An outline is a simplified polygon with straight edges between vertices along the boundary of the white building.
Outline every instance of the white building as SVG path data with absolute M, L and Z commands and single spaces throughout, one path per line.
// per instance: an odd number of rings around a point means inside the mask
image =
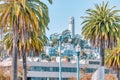
M 59 80 L 59 63 L 57 62 L 28 62 L 28 65 L 32 67 L 28 70 L 28 72 L 27 77 L 28 75 L 28 80 Z M 62 80 L 68 80 L 73 77 L 76 77 L 77 73 L 76 63 L 75 63 L 66 62 L 62 63 Z M 89 60 L 91 61 L 86 61 L 86 63 L 84 64 L 80 64 L 80 69 L 83 70 L 81 69 L 86 69 L 85 72 L 89 74 L 90 73 L 92 73 L 96 71 L 100 66 L 100 64 L 99 66 L 100 62 L 99 60 L 95 61 L 93 60 Z M 105 71 L 106 74 L 110 72 L 109 71 L 107 68 Z

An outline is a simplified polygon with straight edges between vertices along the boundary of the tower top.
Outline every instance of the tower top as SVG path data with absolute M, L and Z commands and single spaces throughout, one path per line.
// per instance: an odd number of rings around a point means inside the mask
M 68 17 L 71 19 L 74 19 L 74 17 L 72 16 Z
M 69 24 L 74 24 L 74 17 L 70 16 L 69 20 Z

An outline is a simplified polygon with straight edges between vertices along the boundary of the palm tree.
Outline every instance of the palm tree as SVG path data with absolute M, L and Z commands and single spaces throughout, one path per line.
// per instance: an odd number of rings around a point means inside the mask
M 82 30 L 82 33 L 84 37 L 86 40 L 90 40 L 90 41 L 94 47 L 95 46 L 96 46 L 100 48 L 101 64 L 101 66 L 104 66 L 104 52 L 105 48 L 111 48 L 115 46 L 116 46 L 116 44 L 120 36 L 119 32 L 120 30 L 120 24 L 119 26 L 120 18 L 118 14 L 117 14 L 120 10 L 114 10 L 112 9 L 116 7 L 114 5 L 112 8 L 108 8 L 108 1 L 105 5 L 104 3 L 104 1 L 100 6 L 96 4 L 95 7 L 95 9 L 89 9 L 85 12 L 87 12 L 87 16 L 81 17 L 85 20 L 81 23 L 85 25 L 83 26 Z
M 117 71 L 117 74 L 118 80 L 120 80 L 120 46 L 117 47 L 112 49 L 113 50 L 108 49 L 106 52 L 105 61 L 106 66 L 108 66 L 108 67 L 113 69 Z
M 31 51 L 36 54 L 39 55 L 39 51 L 40 53 L 43 49 L 44 44 L 45 45 L 47 41 L 47 37 L 42 34 L 43 35 L 35 36 L 37 35 L 33 32 L 29 32 L 32 34 L 30 36 L 32 37 L 28 39 L 25 43 L 26 44 L 23 44 L 21 38 L 18 40 L 17 44 L 19 56 L 20 57 L 24 58 L 22 59 L 23 61 L 23 80 L 27 80 L 27 70 L 26 67 L 27 69 L 26 64 L 26 54 L 30 54 Z M 2 42 L 5 46 L 8 51 L 9 49 L 10 54 L 12 51 L 13 42 L 12 44 L 13 40 L 12 42 L 13 39 L 12 38 L 12 34 L 11 33 L 7 33 L 3 39 Z M 21 55 L 23 56 L 20 56 Z
M 12 47 L 13 55 L 13 67 L 12 71 L 13 77 L 12 75 L 12 80 L 17 80 L 17 53 L 18 49 L 17 44 L 19 36 L 18 38 L 19 31 L 20 33 L 21 31 L 22 40 L 23 44 L 25 44 L 24 42 L 28 39 L 27 32 L 27 31 L 31 31 L 33 30 L 36 34 L 37 35 L 41 34 L 39 33 L 44 33 L 49 21 L 48 13 L 48 9 L 46 5 L 42 2 L 39 0 L 4 0 L 6 1 L 2 1 L 2 3 L 0 5 L 1 6 L 0 9 L 0 28 L 4 29 L 3 30 L 3 32 L 7 32 L 8 30 L 12 30 L 13 40 L 13 49 Z M 50 0 L 49 0 L 50 2 L 52 1 Z M 3 8 L 4 6 L 4 10 Z
M 22 58 L 23 58 L 23 80 L 27 80 L 27 69 L 26 69 L 27 67 L 26 67 L 26 54 L 29 54 L 32 51 L 32 53 L 34 53 L 34 54 L 39 55 L 40 52 L 43 51 L 43 46 L 46 44 L 47 41 L 46 40 L 48 39 L 43 34 L 42 35 L 36 36 L 35 33 L 32 33 L 33 34 L 33 36 L 31 36 L 31 38 L 28 41 L 26 41 L 25 45 L 21 45 L 22 44 L 22 42 L 20 42 L 18 44 L 19 47 L 17 48 L 21 50 L 19 52 L 21 52 L 22 55 Z M 23 47 L 23 48 L 22 48 Z M 22 48 L 22 49 L 21 48 Z

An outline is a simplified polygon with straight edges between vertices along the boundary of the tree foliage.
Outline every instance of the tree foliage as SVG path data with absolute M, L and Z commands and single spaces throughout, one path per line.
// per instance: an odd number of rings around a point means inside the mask
M 116 45 L 116 43 L 120 36 L 120 27 L 119 23 L 120 21 L 120 17 L 118 13 L 119 11 L 120 13 L 120 10 L 114 10 L 115 6 L 111 7 L 113 8 L 108 8 L 108 2 L 105 4 L 104 2 L 100 5 L 95 4 L 95 8 L 93 9 L 88 9 L 86 12 L 87 16 L 84 16 L 82 17 L 84 21 L 81 23 L 84 24 L 82 28 L 82 33 L 85 39 L 90 40 L 90 42 L 91 42 L 93 46 L 97 46 L 99 47 L 101 46 L 111 48 L 111 47 Z M 103 44 L 103 45 L 101 44 L 102 42 Z

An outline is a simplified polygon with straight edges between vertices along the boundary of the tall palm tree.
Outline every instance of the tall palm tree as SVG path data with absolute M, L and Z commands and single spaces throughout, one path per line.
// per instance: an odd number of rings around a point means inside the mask
M 27 30 L 28 31 L 34 30 L 33 31 L 37 34 L 35 35 L 39 35 L 42 31 L 44 33 L 49 21 L 48 13 L 48 9 L 46 5 L 42 2 L 39 0 L 3 0 L 5 1 L 1 0 L 4 2 L 0 3 L 1 8 L 0 6 L 0 28 L 4 29 L 3 30 L 3 32 L 7 32 L 8 30 L 12 30 L 13 36 L 13 64 L 12 75 L 13 73 L 12 80 L 17 80 L 17 53 L 18 49 L 17 44 L 19 36 L 18 38 L 18 35 L 20 31 L 21 33 L 23 44 L 26 44 L 24 43 L 28 38 Z M 49 0 L 50 2 L 52 1 L 50 0 Z M 4 6 L 4 10 L 3 8 Z
M 27 80 L 27 76 L 26 63 L 26 56 L 27 52 L 29 55 L 31 51 L 37 55 L 43 50 L 43 46 L 46 44 L 47 40 L 47 39 L 43 34 L 38 36 L 35 36 L 37 35 L 33 32 L 29 32 L 31 33 L 31 38 L 28 39 L 25 43 L 26 44 L 23 44 L 21 39 L 18 40 L 17 45 L 18 49 L 19 57 L 21 57 L 23 61 L 23 80 Z M 9 53 L 13 54 L 11 53 L 12 51 L 13 42 L 12 44 L 13 40 L 12 42 L 13 39 L 12 38 L 12 34 L 11 33 L 7 33 L 3 39 L 2 42 L 5 46 L 8 51 L 9 49 Z M 23 56 L 20 56 L 21 55 Z
M 105 51 L 106 54 L 105 59 L 105 63 L 107 67 L 112 68 L 112 69 L 117 71 L 117 74 L 118 80 L 120 80 L 120 46 L 119 46 L 115 48 L 114 48 L 111 50 L 109 49 Z
M 81 23 L 85 25 L 83 26 L 82 30 L 82 33 L 85 39 L 90 40 L 90 41 L 94 47 L 95 46 L 96 46 L 100 48 L 101 64 L 101 66 L 104 66 L 104 52 L 105 48 L 111 48 L 117 45 L 116 44 L 116 43 L 119 38 L 120 38 L 120 33 L 119 35 L 120 29 L 120 24 L 119 26 L 120 20 L 120 15 L 119 17 L 118 13 L 120 10 L 114 10 L 112 9 L 116 7 L 114 5 L 112 8 L 108 8 L 108 1 L 105 5 L 104 2 L 100 5 L 98 5 L 96 4 L 94 9 L 89 9 L 85 12 L 87 12 L 87 16 L 81 17 L 85 20 Z

